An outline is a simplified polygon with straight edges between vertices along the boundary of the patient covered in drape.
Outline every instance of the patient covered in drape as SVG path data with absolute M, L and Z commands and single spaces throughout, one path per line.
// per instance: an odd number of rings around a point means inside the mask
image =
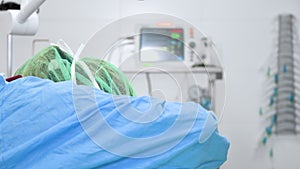
M 0 168 L 41 168 L 45 169 L 60 168 L 76 169 L 91 168 L 179 168 L 189 168 L 212 169 L 218 168 L 226 161 L 229 144 L 228 140 L 219 134 L 217 128 L 217 120 L 213 113 L 194 103 L 186 103 L 170 102 L 146 96 L 140 97 L 135 97 L 131 86 L 126 84 L 130 89 L 120 90 L 126 93 L 109 93 L 114 90 L 91 87 L 87 84 L 77 85 L 68 79 L 55 82 L 47 79 L 29 76 L 7 83 L 1 80 L 0 89 Z M 99 79 L 96 84 L 100 84 L 104 81 Z M 108 80 L 106 84 L 112 84 Z

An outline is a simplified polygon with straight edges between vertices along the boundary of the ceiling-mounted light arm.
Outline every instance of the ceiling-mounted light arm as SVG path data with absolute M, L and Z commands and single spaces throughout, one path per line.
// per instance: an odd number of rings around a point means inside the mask
M 21 9 L 19 13 L 16 18 L 19 23 L 21 23 L 21 24 L 26 22 L 26 21 L 32 14 L 33 13 L 47 0 L 32 0 L 30 1 L 23 6 L 22 4 Z
M 13 40 L 12 36 L 14 35 L 31 36 L 36 34 L 38 30 L 39 22 L 39 18 L 37 13 L 34 12 L 38 10 L 38 8 L 47 0 L 23 0 L 21 4 L 21 9 L 19 10 L 11 10 L 9 9 L 0 11 L 0 33 L 3 33 L 7 38 L 6 37 L 7 43 L 7 50 L 4 50 L 0 52 L 0 58 L 2 58 L 1 54 L 4 53 L 3 54 L 7 56 L 7 75 L 10 76 L 12 75 L 12 55 L 13 49 L 12 51 L 13 46 L 12 41 Z

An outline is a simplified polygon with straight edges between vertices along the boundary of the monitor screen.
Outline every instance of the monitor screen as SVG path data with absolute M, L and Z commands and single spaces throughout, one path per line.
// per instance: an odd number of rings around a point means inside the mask
M 141 30 L 140 43 L 140 60 L 144 62 L 148 62 L 169 61 L 183 61 L 184 59 L 184 32 L 182 28 L 142 28 Z

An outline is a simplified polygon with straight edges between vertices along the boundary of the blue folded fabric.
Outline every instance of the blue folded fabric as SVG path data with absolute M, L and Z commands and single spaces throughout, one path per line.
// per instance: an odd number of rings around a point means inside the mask
M 226 161 L 229 142 L 225 137 L 219 135 L 217 129 L 217 120 L 212 112 L 207 111 L 198 104 L 170 102 L 150 97 L 140 97 L 118 96 L 111 95 L 99 90 L 84 86 L 76 86 L 70 81 L 55 83 L 49 80 L 40 79 L 35 77 L 25 77 L 0 86 L 0 169 L 17 168 L 38 168 L 48 169 L 59 168 L 75 169 L 96 168 L 126 168 L 130 169 L 161 168 L 187 168 L 216 169 Z

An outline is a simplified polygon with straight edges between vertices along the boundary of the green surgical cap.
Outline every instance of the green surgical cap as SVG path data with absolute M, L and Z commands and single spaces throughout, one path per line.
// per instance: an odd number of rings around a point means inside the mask
M 95 58 L 86 57 L 78 60 L 75 65 L 75 70 L 76 80 L 77 84 L 82 85 L 94 86 L 92 80 L 88 77 L 87 67 L 92 74 L 99 88 L 105 92 L 117 95 L 123 95 L 136 96 L 135 92 L 132 86 L 127 78 L 117 67 L 110 63 L 106 61 Z M 30 76 L 34 76 L 39 77 L 45 79 L 49 79 L 56 82 L 71 80 L 71 68 L 73 57 L 56 46 L 49 46 L 38 53 L 30 59 L 18 69 L 15 73 L 15 75 Z

